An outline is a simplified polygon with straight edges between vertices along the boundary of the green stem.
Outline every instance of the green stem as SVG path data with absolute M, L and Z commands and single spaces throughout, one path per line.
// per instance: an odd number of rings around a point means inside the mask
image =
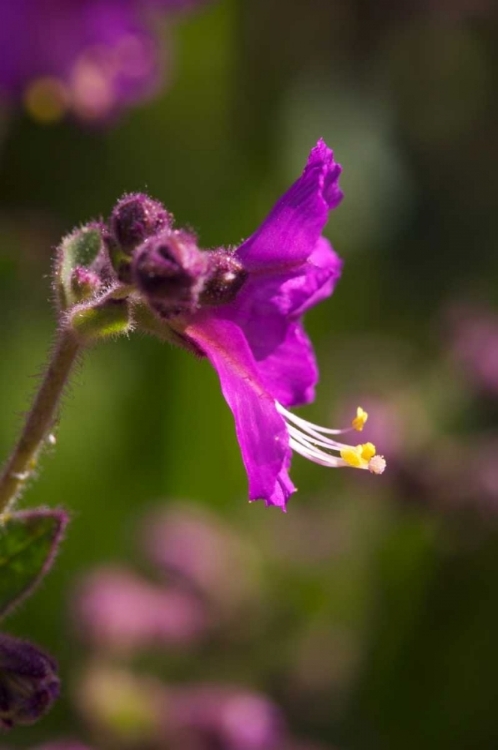
M 81 348 L 81 343 L 70 328 L 63 328 L 60 333 L 47 369 L 31 410 L 28 415 L 18 443 L 0 475 L 0 514 L 4 512 L 21 493 L 27 481 L 35 469 L 38 456 L 47 441 L 56 420 L 60 399 Z

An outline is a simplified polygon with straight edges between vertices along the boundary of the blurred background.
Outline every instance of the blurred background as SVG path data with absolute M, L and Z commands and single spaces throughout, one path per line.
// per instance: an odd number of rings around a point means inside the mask
M 247 502 L 246 481 L 231 417 L 209 364 L 152 339 L 131 336 L 88 352 L 65 399 L 57 446 L 45 456 L 39 481 L 25 494 L 25 505 L 65 505 L 73 517 L 61 555 L 41 590 L 4 623 L 9 632 L 44 645 L 59 659 L 64 693 L 52 712 L 35 726 L 15 729 L 6 739 L 11 747 L 30 747 L 58 738 L 77 738 L 94 748 L 144 748 L 264 750 L 331 748 L 348 750 L 497 748 L 498 744 L 498 293 L 498 102 L 498 15 L 493 0 L 252 0 L 212 0 L 188 13 L 154 19 L 155 54 L 164 53 L 163 69 L 146 95 L 101 121 L 87 109 L 67 113 L 43 107 L 44 98 L 4 99 L 0 119 L 0 456 L 7 456 L 52 341 L 55 323 L 49 274 L 55 245 L 75 225 L 107 214 L 125 191 L 146 191 L 164 202 L 179 224 L 194 228 L 203 246 L 235 245 L 254 231 L 279 196 L 300 173 L 311 147 L 323 136 L 343 166 L 344 203 L 331 215 L 326 232 L 346 266 L 334 296 L 307 315 L 307 328 L 316 346 L 321 375 L 316 402 L 303 413 L 318 424 L 346 424 L 358 403 L 371 413 L 365 434 L 388 459 L 383 477 L 328 470 L 295 457 L 291 474 L 299 489 L 286 513 Z

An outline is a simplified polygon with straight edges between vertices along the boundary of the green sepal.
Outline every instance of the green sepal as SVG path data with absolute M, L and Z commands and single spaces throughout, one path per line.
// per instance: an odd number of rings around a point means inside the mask
M 77 268 L 89 269 L 96 259 L 103 245 L 101 225 L 95 224 L 89 224 L 73 231 L 73 232 L 64 238 L 59 246 L 56 265 L 57 290 L 61 309 L 65 310 L 82 301 L 83 297 L 79 287 L 75 282 L 74 273 Z M 88 290 L 83 294 L 88 297 Z
M 134 300 L 133 305 L 133 315 L 134 325 L 137 330 L 183 348 L 199 356 L 203 354 L 187 337 L 182 334 L 180 330 L 175 329 L 171 321 L 162 320 L 153 312 L 149 306 L 139 300 Z
M 73 309 L 70 319 L 70 325 L 81 339 L 88 342 L 110 336 L 115 336 L 127 333 L 131 328 L 131 322 L 128 301 L 124 299 L 115 299 L 107 297 L 105 301 L 98 304 L 80 305 Z
M 68 519 L 66 512 L 60 509 L 37 509 L 33 510 L 7 513 L 0 517 L 0 618 L 5 615 L 31 593 L 33 589 L 49 570 L 59 547 Z

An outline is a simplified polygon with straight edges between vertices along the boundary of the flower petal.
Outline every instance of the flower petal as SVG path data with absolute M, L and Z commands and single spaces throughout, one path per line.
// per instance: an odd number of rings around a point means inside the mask
M 288 284 L 281 290 L 281 294 L 286 294 L 290 300 L 289 311 L 294 317 L 300 315 L 332 294 L 341 275 L 343 263 L 341 258 L 337 255 L 326 238 L 321 236 L 313 252 L 308 259 L 302 277 L 289 280 Z
M 321 238 L 308 261 L 292 272 L 251 276 L 232 304 L 218 308 L 216 317 L 232 320 L 242 330 L 256 362 L 261 379 L 269 393 L 285 406 L 290 406 L 309 403 L 313 398 L 318 375 L 312 347 L 297 318 L 310 307 L 331 293 L 340 274 L 342 263 L 326 239 Z
M 276 409 L 274 397 L 265 389 L 252 353 L 242 331 L 233 321 L 219 318 L 211 313 L 201 313 L 186 328 L 184 332 L 207 356 L 218 373 L 223 394 L 234 415 L 237 436 L 249 481 L 249 500 L 265 499 L 267 505 L 277 505 L 285 509 L 285 502 L 295 489 L 288 476 L 288 468 L 291 454 L 287 429 L 283 419 Z
M 329 210 L 336 207 L 342 198 L 342 193 L 338 185 L 338 179 L 342 169 L 334 160 L 333 153 L 321 139 L 311 152 L 302 175 L 277 203 L 261 227 L 235 251 L 237 256 L 249 271 L 283 270 L 305 261 L 311 254 L 316 246 L 322 231 L 327 221 Z
M 286 335 L 280 344 L 276 345 L 269 355 L 257 362 L 258 371 L 265 386 L 272 396 L 284 406 L 289 407 L 309 403 L 314 399 L 315 393 L 314 387 L 318 379 L 318 371 L 312 345 L 300 323 L 293 322 L 288 325 Z

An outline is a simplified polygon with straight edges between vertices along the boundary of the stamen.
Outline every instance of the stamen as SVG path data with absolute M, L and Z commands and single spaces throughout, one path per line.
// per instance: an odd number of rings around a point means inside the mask
M 351 446 L 337 441 L 326 436 L 329 435 L 342 434 L 353 429 L 362 430 L 369 415 L 360 407 L 358 407 L 356 416 L 353 420 L 351 428 L 337 430 L 319 426 L 305 420 L 288 411 L 280 403 L 276 402 L 277 411 L 284 417 L 289 435 L 289 444 L 292 449 L 306 458 L 316 463 L 329 467 L 335 468 L 348 466 L 356 468 L 367 469 L 373 473 L 380 474 L 384 471 L 386 464 L 385 460 L 382 456 L 376 455 L 376 447 L 369 442 L 355 446 Z
M 357 408 L 356 417 L 352 421 L 352 428 L 360 432 L 362 431 L 364 426 L 368 419 L 368 413 L 362 409 L 359 405 Z
M 370 461 L 368 466 L 368 470 L 372 473 L 379 475 L 383 473 L 386 467 L 386 462 L 384 457 L 379 455 L 375 455 Z

